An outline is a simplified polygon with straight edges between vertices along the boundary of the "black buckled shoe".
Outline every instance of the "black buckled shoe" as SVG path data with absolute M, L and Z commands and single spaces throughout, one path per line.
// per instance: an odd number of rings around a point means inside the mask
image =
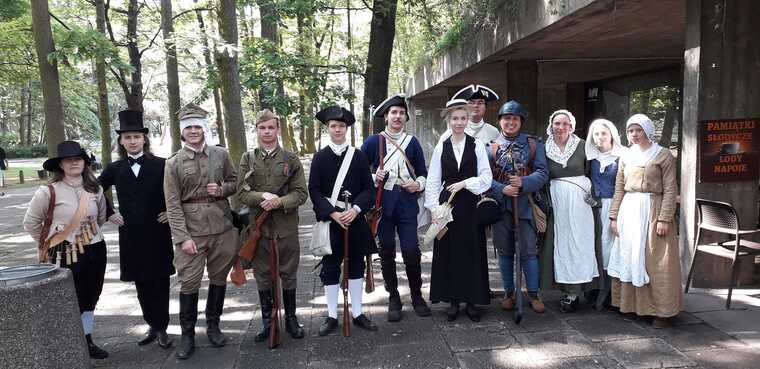
M 93 359 L 105 359 L 109 356 L 108 352 L 107 352 L 96 345 L 93 342 L 90 334 L 87 334 L 86 337 L 89 355 Z
M 296 292 L 295 288 L 290 290 L 283 290 L 283 296 L 286 319 L 285 323 L 286 332 L 288 332 L 293 339 L 302 339 L 305 335 L 305 333 L 298 321 L 296 313 Z
M 206 308 L 207 338 L 213 347 L 222 347 L 226 345 L 227 340 L 225 336 L 221 331 L 219 327 L 220 317 L 223 311 L 223 308 L 226 291 L 226 286 L 218 286 L 213 284 L 209 286 L 209 290 Z
M 155 341 L 158 336 L 156 332 L 151 328 L 149 328 L 144 338 L 137 342 L 138 346 L 142 346 L 146 345 Z
M 470 318 L 471 321 L 475 322 L 479 322 L 481 318 L 479 310 L 472 304 L 468 303 L 466 306 L 465 311 L 466 315 Z
M 378 329 L 377 325 L 375 324 L 371 321 L 363 314 L 362 314 L 357 317 L 353 318 L 353 324 L 361 328 L 372 331 L 377 331 Z
M 173 344 L 173 340 L 171 340 L 166 332 L 167 331 L 156 331 L 157 339 L 158 346 L 165 349 L 171 348 Z
M 389 299 L 387 319 L 390 322 L 399 322 L 402 318 L 402 305 L 399 294 L 397 290 L 393 290 L 390 294 Z
M 446 313 L 447 319 L 448 321 L 452 321 L 456 320 L 459 312 L 459 303 L 457 302 L 452 302 L 449 308 L 446 309 Z
M 319 331 L 319 336 L 325 336 L 333 332 L 337 329 L 338 325 L 338 320 L 334 318 L 327 316 L 323 322 L 320 326 Z
M 271 290 L 258 290 L 260 302 L 262 319 L 262 326 L 261 328 L 254 338 L 254 342 L 261 342 L 266 341 L 269 336 L 270 332 L 272 311 L 272 294 Z

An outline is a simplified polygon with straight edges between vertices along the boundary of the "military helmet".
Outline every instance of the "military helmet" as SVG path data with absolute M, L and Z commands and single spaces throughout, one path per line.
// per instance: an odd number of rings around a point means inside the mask
M 497 115 L 499 118 L 504 115 L 510 114 L 519 116 L 523 119 L 527 119 L 527 113 L 524 109 L 521 104 L 514 100 L 510 100 L 502 105 L 499 110 Z

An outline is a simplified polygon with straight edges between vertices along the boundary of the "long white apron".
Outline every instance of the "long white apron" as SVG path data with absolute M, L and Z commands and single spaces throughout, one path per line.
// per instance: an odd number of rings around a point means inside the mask
M 645 261 L 645 249 L 649 232 L 649 224 L 651 200 L 650 193 L 628 192 L 623 197 L 617 219 L 619 235 L 614 241 L 607 270 L 609 275 L 619 279 L 623 282 L 631 283 L 636 287 L 641 287 L 649 283 L 649 277 L 646 270 Z
M 609 211 L 612 204 L 612 198 L 601 198 L 601 211 L 600 215 L 601 221 L 601 247 L 603 263 L 603 269 L 607 270 L 609 263 L 612 247 L 615 241 L 615 237 L 610 227 Z
M 553 208 L 554 234 L 554 274 L 556 283 L 577 284 L 591 282 L 593 278 L 599 276 L 596 258 L 595 249 L 593 214 L 591 207 L 584 200 L 584 192 L 581 187 L 587 191 L 591 190 L 591 181 L 584 175 L 551 180 L 550 189 Z

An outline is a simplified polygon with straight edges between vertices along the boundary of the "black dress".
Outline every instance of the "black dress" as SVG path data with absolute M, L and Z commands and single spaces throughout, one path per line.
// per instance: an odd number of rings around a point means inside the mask
M 448 231 L 441 240 L 435 240 L 434 245 L 431 278 L 430 300 L 434 303 L 441 301 L 448 302 L 454 301 L 485 305 L 490 303 L 487 274 L 487 260 L 481 249 L 484 238 L 479 235 L 478 225 L 474 217 L 478 196 L 463 188 L 456 194 L 452 203 L 453 220 L 447 225 Z M 475 139 L 467 135 L 461 164 L 459 169 L 450 139 L 444 140 L 441 158 L 441 180 L 443 189 L 439 197 L 439 203 L 445 203 L 451 195 L 445 188 L 449 185 L 477 175 L 478 164 L 475 149 Z

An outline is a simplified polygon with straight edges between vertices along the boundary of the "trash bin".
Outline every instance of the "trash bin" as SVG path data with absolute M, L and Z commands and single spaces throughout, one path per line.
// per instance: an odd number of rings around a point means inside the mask
M 90 368 L 91 365 L 82 327 L 72 274 L 69 270 L 50 264 L 36 264 L 0 269 L 0 368 Z

